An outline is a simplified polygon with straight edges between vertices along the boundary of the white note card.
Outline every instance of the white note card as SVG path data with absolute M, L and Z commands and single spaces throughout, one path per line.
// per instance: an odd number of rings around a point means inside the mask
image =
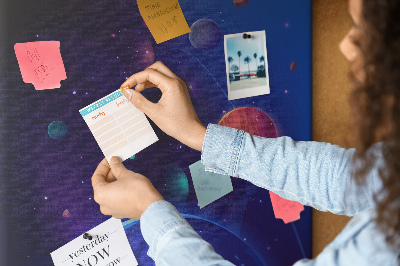
M 114 92 L 93 103 L 79 111 L 92 133 L 108 162 L 112 156 L 119 156 L 123 161 L 129 158 L 145 148 L 159 140 L 145 115 L 145 114 L 135 107 L 122 93 L 119 89 Z
M 84 239 L 82 235 L 73 240 L 62 247 L 51 253 L 52 260 L 55 266 L 127 266 L 134 266 L 138 265 L 137 261 L 133 253 L 124 230 L 121 220 L 113 218 L 111 218 L 87 232 L 89 234 L 93 237 L 92 240 Z

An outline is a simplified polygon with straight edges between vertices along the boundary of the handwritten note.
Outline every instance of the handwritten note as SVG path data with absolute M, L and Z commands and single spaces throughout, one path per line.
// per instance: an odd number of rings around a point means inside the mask
M 111 266 L 115 265 L 126 266 L 134 266 L 138 265 L 137 261 L 133 253 L 123 227 L 120 219 L 111 218 L 87 232 L 89 234 L 93 237 L 91 240 L 83 238 L 83 234 L 50 254 L 55 266 L 89 266 L 100 265 Z
M 33 83 L 36 90 L 60 88 L 60 81 L 67 78 L 65 70 L 60 51 L 60 42 L 56 41 L 38 41 L 40 42 L 15 43 L 14 48 L 24 83 Z
M 230 176 L 222 175 L 215 173 L 205 171 L 205 167 L 202 165 L 201 161 L 199 161 L 189 166 L 192 178 L 195 191 L 198 201 L 199 207 L 202 208 L 229 193 L 234 190 L 231 181 Z
M 145 148 L 156 142 L 158 139 L 144 113 L 135 107 L 118 89 L 110 94 L 80 110 L 80 113 L 87 124 L 108 162 L 112 156 L 117 156 L 124 160 L 126 160 Z
M 190 29 L 183 14 L 180 6 L 178 0 L 137 0 L 138 7 L 141 14 L 145 22 L 153 36 L 157 44 L 158 44 L 190 32 Z
M 285 224 L 295 221 L 299 219 L 300 219 L 300 213 L 304 210 L 304 206 L 300 203 L 294 201 L 290 201 L 283 198 L 270 191 L 269 190 L 270 194 L 271 202 L 272 204 L 275 216 L 277 219 L 279 218 L 283 220 Z

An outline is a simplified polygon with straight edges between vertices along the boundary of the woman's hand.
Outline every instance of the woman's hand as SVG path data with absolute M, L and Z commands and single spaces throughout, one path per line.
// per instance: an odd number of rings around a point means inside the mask
M 153 202 L 164 199 L 160 193 L 156 190 L 148 178 L 140 174 L 132 172 L 125 168 L 118 157 L 113 156 L 110 161 L 110 166 L 105 158 L 102 160 L 95 171 L 92 177 L 92 184 L 94 192 L 94 199 L 100 206 L 100 211 L 106 215 L 111 215 L 115 218 L 121 219 L 124 218 L 139 219 L 143 213 Z
M 179 78 L 167 67 L 163 63 L 158 61 L 143 71 L 133 75 L 122 84 L 121 89 L 123 93 L 131 102 L 134 106 L 143 112 L 162 130 L 167 134 L 188 146 L 197 150 L 201 151 L 206 131 L 206 127 L 201 123 L 194 109 L 185 83 Z M 158 87 L 162 93 L 162 97 L 157 103 L 153 103 L 146 99 L 140 92 L 151 87 Z M 136 85 L 136 90 L 129 89 Z

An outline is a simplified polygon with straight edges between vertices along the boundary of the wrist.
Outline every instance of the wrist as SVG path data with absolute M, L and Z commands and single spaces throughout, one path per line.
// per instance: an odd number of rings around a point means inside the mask
M 148 200 L 143 204 L 141 210 L 139 212 L 139 218 L 137 219 L 141 220 L 140 219 L 143 214 L 154 202 L 164 200 L 164 199 L 161 195 L 161 194 L 159 195 L 158 196 Z
M 203 125 L 203 124 L 199 123 L 192 127 L 192 129 L 189 134 L 188 139 L 185 144 L 190 147 L 201 152 L 207 128 Z

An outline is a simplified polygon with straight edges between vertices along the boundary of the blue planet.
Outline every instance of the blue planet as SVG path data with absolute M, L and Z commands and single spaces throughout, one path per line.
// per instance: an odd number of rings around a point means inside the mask
M 237 265 L 250 265 L 261 266 L 272 265 L 261 257 L 259 253 L 252 248 L 245 240 L 223 226 L 211 220 L 201 217 L 193 215 L 181 213 L 181 214 L 189 223 L 198 234 L 206 241 L 211 244 L 215 251 L 225 259 Z M 123 222 L 123 226 L 126 234 L 139 265 L 154 265 L 153 260 L 149 257 L 147 255 L 148 246 L 141 233 L 139 221 L 137 220 L 128 220 Z
M 218 46 L 221 40 L 221 30 L 219 26 L 215 21 L 208 19 L 200 19 L 193 23 L 190 29 L 191 31 L 189 34 L 189 39 L 192 45 L 196 48 L 203 51 L 211 50 Z
M 164 185 L 160 190 L 160 192 L 166 200 L 174 204 L 184 203 L 187 199 L 189 191 L 189 184 L 186 175 L 182 169 L 177 166 L 173 166 L 172 168 L 168 169 L 164 169 L 163 173 Z
M 67 127 L 64 122 L 60 121 L 54 121 L 50 123 L 48 127 L 48 133 L 51 138 L 56 139 L 61 139 L 65 137 L 67 132 Z

